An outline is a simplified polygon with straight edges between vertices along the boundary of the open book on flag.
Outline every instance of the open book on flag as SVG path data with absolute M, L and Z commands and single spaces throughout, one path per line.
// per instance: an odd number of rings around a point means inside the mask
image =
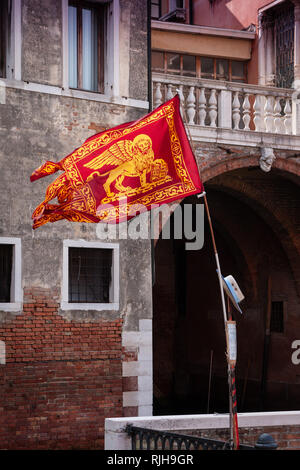
M 197 167 L 180 114 L 180 101 L 177 95 L 138 121 L 123 124 L 90 137 L 78 148 L 59 162 L 47 161 L 32 173 L 30 180 L 33 181 L 59 171 L 63 172 L 47 187 L 45 199 L 33 212 L 33 229 L 48 223 L 64 219 L 77 222 L 100 222 L 117 223 L 128 220 L 136 215 L 136 208 L 140 206 L 150 211 L 152 207 L 171 202 L 204 191 Z

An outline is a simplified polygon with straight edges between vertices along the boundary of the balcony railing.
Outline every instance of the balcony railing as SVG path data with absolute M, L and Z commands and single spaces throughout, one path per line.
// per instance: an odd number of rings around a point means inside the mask
M 184 108 L 188 124 L 214 129 L 214 128 L 229 129 L 235 131 L 249 131 L 288 135 L 298 134 L 293 113 L 295 114 L 292 97 L 294 90 L 240 83 L 191 78 L 180 76 L 152 73 L 153 85 L 153 104 L 154 108 L 171 98 L 178 92 L 181 99 L 181 106 Z

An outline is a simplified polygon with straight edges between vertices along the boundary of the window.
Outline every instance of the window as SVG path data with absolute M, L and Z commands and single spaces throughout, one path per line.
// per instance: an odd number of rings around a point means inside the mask
M 20 239 L 12 238 L 0 238 L 0 310 L 5 311 L 21 310 L 22 295 L 21 280 L 21 243 Z
M 105 51 L 104 42 L 104 33 L 106 12 L 106 8 L 105 4 L 99 4 L 75 1 L 69 1 L 68 14 L 68 45 L 69 79 L 69 87 L 90 91 L 99 92 L 104 93 L 104 55 Z
M 109 303 L 112 268 L 112 250 L 100 248 L 87 248 L 69 247 L 69 302 L 92 303 Z
M 8 0 L 3 0 L 0 9 L 0 78 L 5 78 L 6 76 L 7 55 L 8 31 Z
M 284 332 L 284 302 L 282 301 L 272 301 L 271 310 L 271 315 L 270 330 L 271 332 L 282 333 Z
M 161 1 L 159 0 L 155 0 L 151 1 L 151 18 L 155 20 L 158 20 L 161 16 Z
M 246 62 L 229 59 L 225 59 L 208 57 L 204 57 L 161 51 L 152 51 L 152 68 L 154 72 L 173 74 L 194 77 L 239 82 L 246 82 Z
M 7 303 L 11 301 L 12 266 L 13 252 L 13 245 L 7 244 L 2 244 L 0 247 L 0 277 L 1 281 L 0 288 L 0 302 Z
M 118 310 L 119 294 L 119 248 L 118 244 L 110 244 L 94 242 L 64 240 L 64 249 L 62 299 L 62 308 L 68 310 L 72 309 L 95 310 Z

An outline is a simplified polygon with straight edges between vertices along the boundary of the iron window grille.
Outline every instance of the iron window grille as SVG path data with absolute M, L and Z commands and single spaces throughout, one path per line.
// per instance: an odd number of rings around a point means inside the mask
M 270 332 L 280 333 L 284 333 L 284 302 L 282 301 L 272 301 L 271 310 Z
M 12 273 L 13 251 L 13 245 L 7 244 L 1 244 L 0 247 L 0 302 L 7 303 L 11 302 L 11 295 Z
M 70 303 L 109 303 L 111 299 L 110 294 L 112 278 L 113 249 L 92 248 L 70 247 L 69 250 L 69 292 L 68 294 Z
M 275 38 L 276 60 L 276 76 L 275 85 L 278 87 L 291 88 L 294 78 L 294 6 L 285 2 L 284 6 L 274 11 L 274 28 Z

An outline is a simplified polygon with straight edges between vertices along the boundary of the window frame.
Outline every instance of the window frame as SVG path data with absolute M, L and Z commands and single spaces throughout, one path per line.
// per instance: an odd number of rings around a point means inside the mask
M 106 30 L 105 30 L 107 21 L 106 20 L 107 14 L 106 3 L 95 3 L 83 0 L 68 0 L 68 7 L 72 6 L 77 8 L 77 46 L 76 44 L 77 52 L 77 88 L 68 86 L 71 89 L 95 93 L 104 93 L 104 67 L 106 51 L 105 42 Z M 97 27 L 98 31 L 97 40 L 97 90 L 91 90 L 83 88 L 83 71 L 82 26 L 82 10 L 84 8 L 96 10 L 97 14 Z M 68 65 L 68 72 L 69 70 L 69 63 Z M 69 79 L 68 84 L 69 86 Z
M 109 243 L 79 240 L 63 240 L 63 267 L 62 280 L 61 303 L 61 310 L 93 310 L 97 311 L 114 310 L 119 310 L 119 294 L 120 284 L 119 275 L 120 271 L 119 262 L 119 243 Z M 73 247 L 78 248 L 95 248 L 108 249 L 112 250 L 112 280 L 110 290 L 110 294 L 111 298 L 109 303 L 81 303 L 69 302 L 69 248 Z
M 5 19 L 1 14 L 3 24 L 5 24 L 4 39 L 1 43 L 0 52 L 4 57 L 0 80 L 14 80 L 21 81 L 21 52 L 22 48 L 21 19 L 21 0 L 11 0 L 11 7 L 10 14 L 8 14 L 8 4 L 7 7 L 7 16 Z
M 161 16 L 161 0 L 155 0 L 151 1 L 151 19 L 154 20 L 159 20 L 159 19 Z M 158 16 L 156 17 L 157 16 L 152 16 L 152 6 L 154 7 L 158 7 Z
M 11 297 L 11 302 L 0 302 L 0 311 L 18 311 L 22 310 L 23 297 L 22 282 L 22 261 L 21 240 L 20 238 L 0 237 L 0 245 L 8 244 L 13 246 L 12 264 L 11 273 L 11 287 L 10 291 Z
M 243 80 L 237 83 L 247 83 L 247 61 L 223 57 L 214 57 L 199 55 L 190 54 L 168 51 L 157 50 L 153 49 L 152 52 L 158 52 L 163 54 L 164 71 L 157 71 L 157 73 L 172 74 L 179 76 L 186 76 L 190 78 L 198 78 L 214 80 L 218 80 L 217 67 L 217 60 L 228 60 L 228 80 L 223 81 L 231 81 L 235 80 L 235 82 L 242 77 L 232 76 L 232 62 L 242 62 L 244 66 L 244 73 Z M 183 56 L 188 56 L 195 57 L 196 62 L 195 67 L 195 75 L 184 75 L 183 64 Z M 207 58 L 213 60 L 213 64 L 214 70 L 212 76 L 213 77 L 201 76 L 201 58 Z M 169 54 L 175 54 L 179 56 L 180 64 L 180 70 L 176 70 L 176 73 L 172 72 L 172 70 L 168 69 L 167 64 L 168 63 L 167 56 Z M 156 70 L 152 69 L 155 74 Z

